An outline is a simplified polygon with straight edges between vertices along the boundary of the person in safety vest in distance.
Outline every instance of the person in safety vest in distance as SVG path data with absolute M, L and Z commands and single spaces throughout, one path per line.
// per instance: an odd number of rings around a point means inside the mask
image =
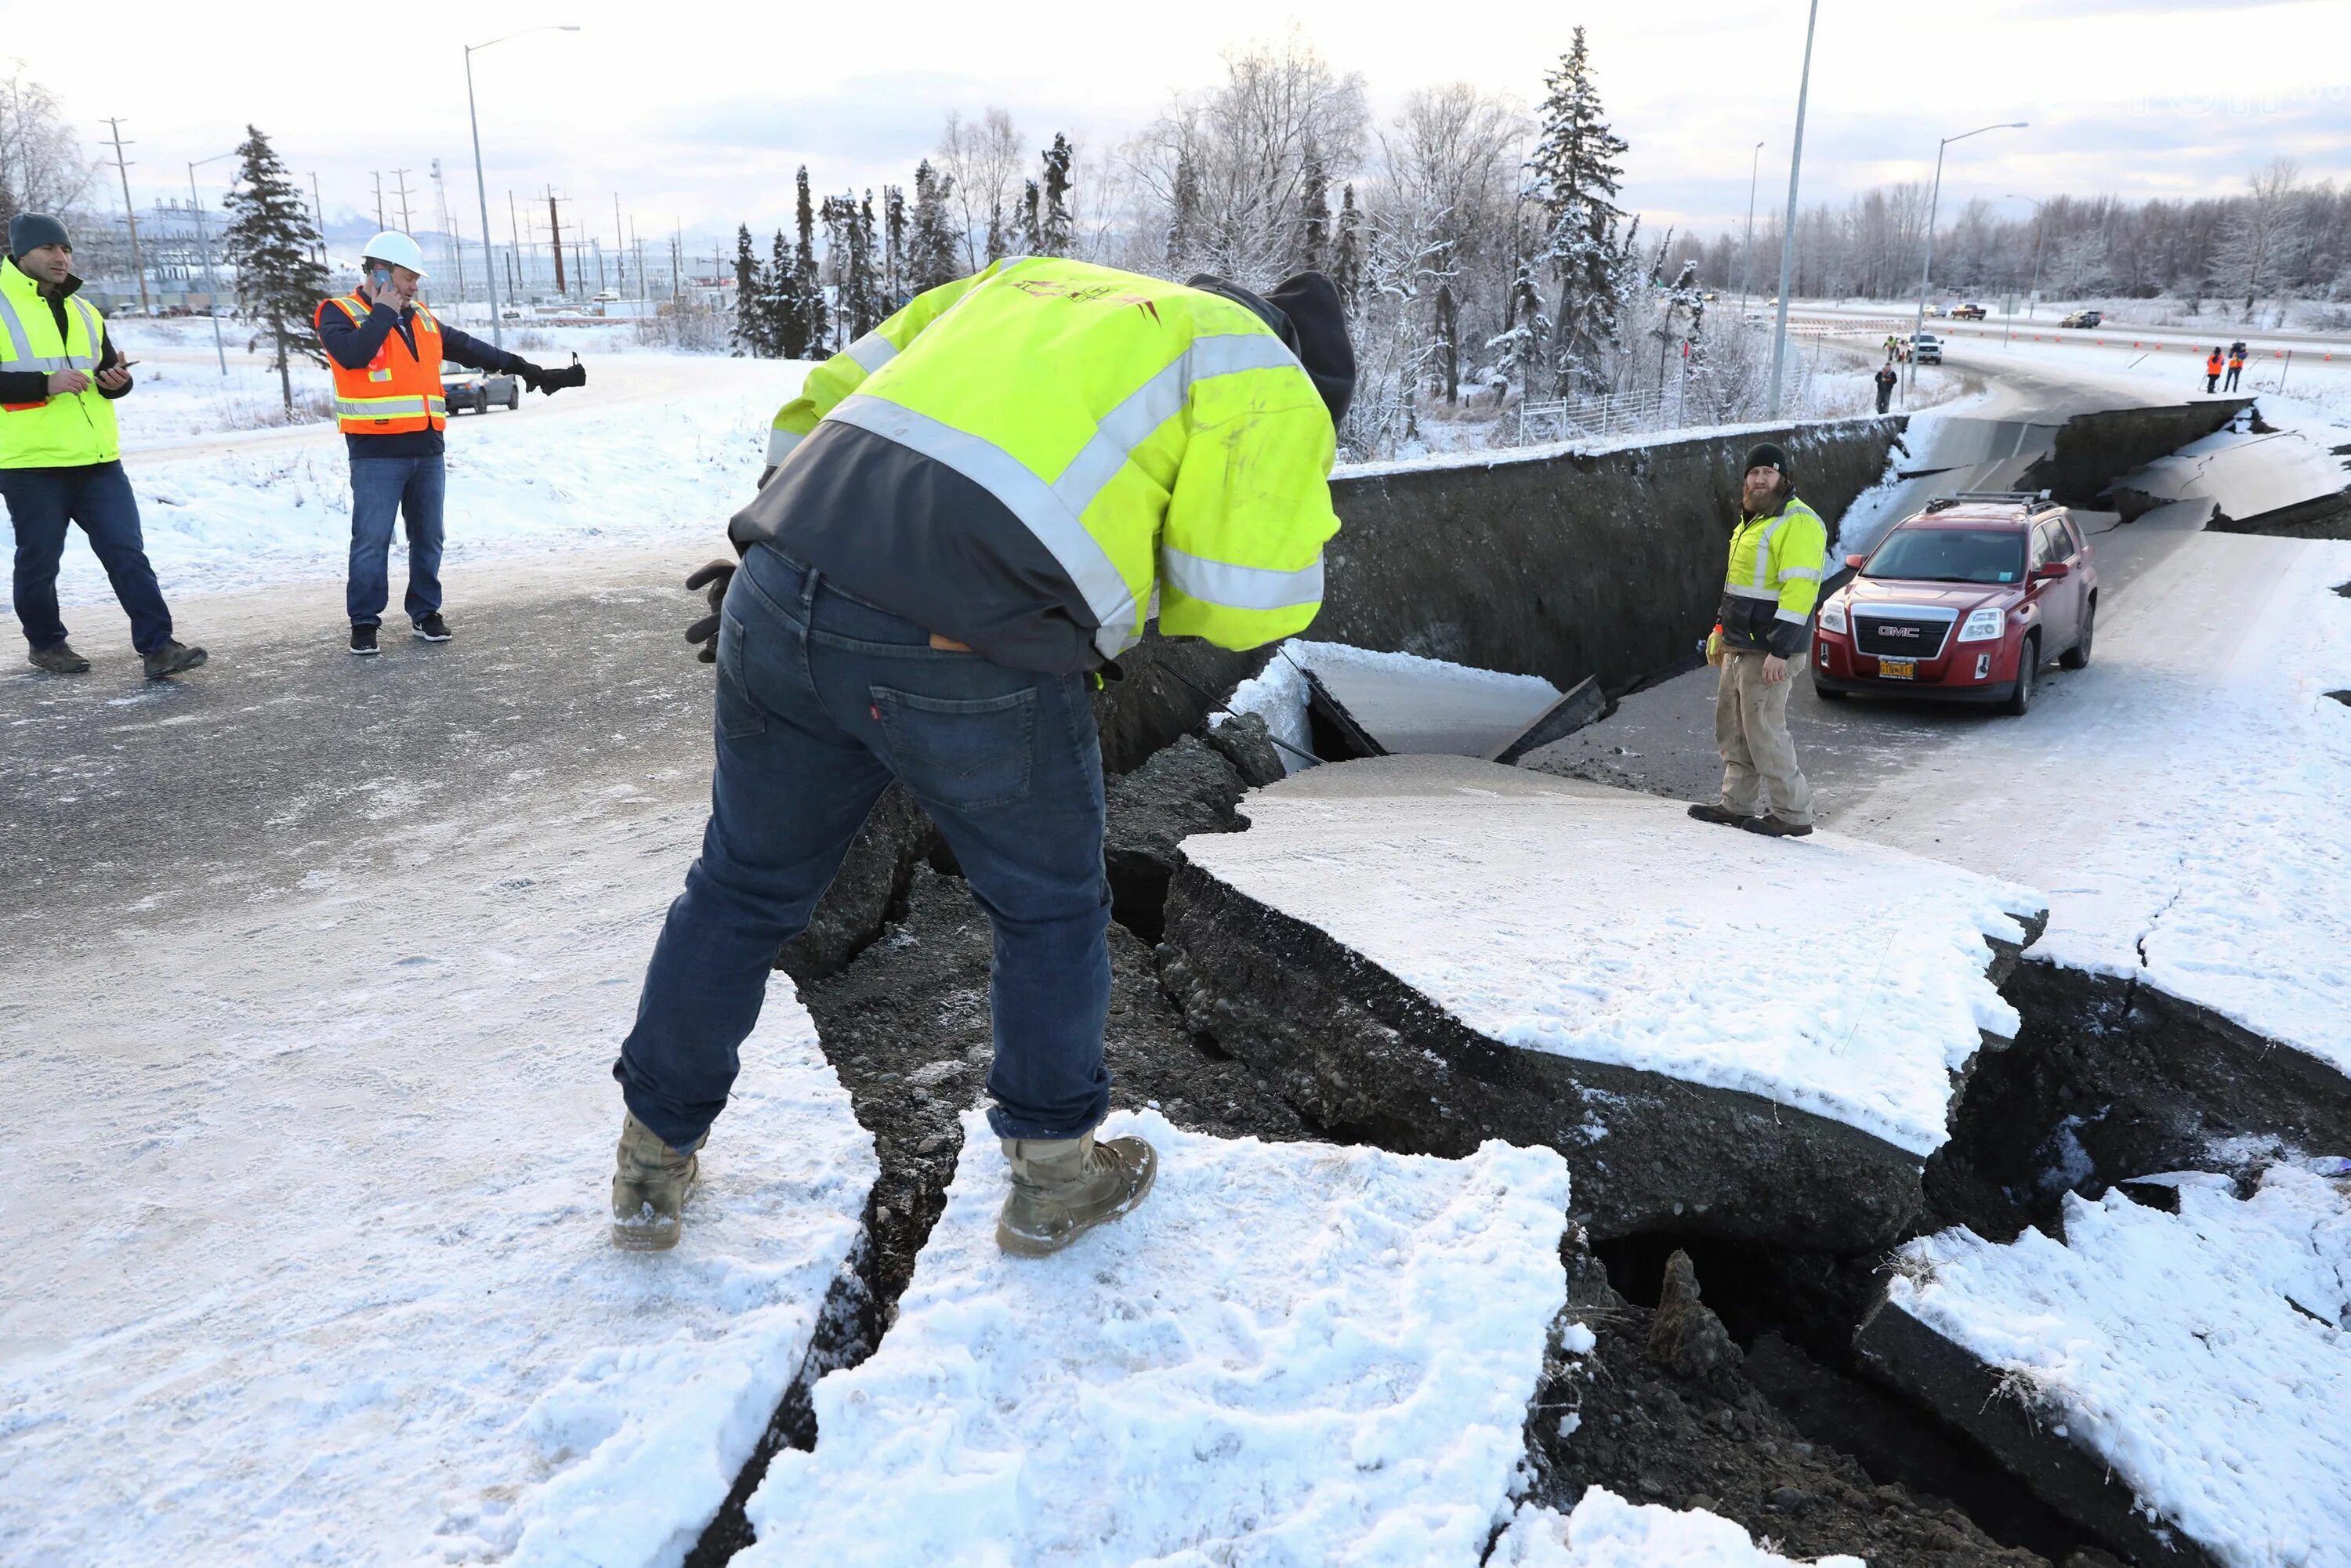
M 421 249 L 409 235 L 385 230 L 368 241 L 357 291 L 320 302 L 315 319 L 319 338 L 331 363 L 338 423 L 346 438 L 354 504 L 347 588 L 350 654 L 377 654 L 378 629 L 389 596 L 388 558 L 395 516 L 404 517 L 409 545 L 409 580 L 404 605 L 415 637 L 433 643 L 450 640 L 438 574 L 443 548 L 444 407 L 440 367 L 444 360 L 468 368 L 517 376 L 541 393 L 585 384 L 585 369 L 576 364 L 551 372 L 441 323 L 415 297 L 425 276 Z
M 2231 345 L 2226 362 L 2226 377 L 2223 391 L 2233 392 L 2238 390 L 2240 379 L 2247 361 L 2246 345 L 2241 340 Z
M 1691 817 L 1775 836 L 1803 836 L 1813 831 L 1811 796 L 1786 724 L 1792 663 L 1802 662 L 1824 563 L 1826 537 L 1823 522 L 1809 506 L 1794 497 L 1786 453 L 1773 443 L 1758 444 L 1747 455 L 1740 517 L 1731 540 L 1718 626 L 1708 643 L 1708 658 L 1720 665 L 1716 716 L 1717 744 L 1725 766 L 1719 802 L 1690 806 Z
M 2223 371 L 2224 361 L 2221 349 L 2217 345 L 2210 350 L 2205 364 L 2208 394 L 2217 392 L 2220 379 Z
M 55 588 L 70 523 L 79 523 L 131 622 L 132 641 L 149 679 L 161 679 L 204 664 L 206 652 L 172 640 L 172 621 L 144 549 L 135 495 L 121 465 L 114 401 L 129 393 L 133 382 L 98 311 L 77 295 L 82 280 L 71 272 L 72 245 L 61 222 L 45 214 L 19 213 L 8 224 L 8 259 L 0 262 L 0 486 L 15 536 L 14 603 L 33 667 L 58 674 L 84 674 L 89 662 L 69 645 Z
M 713 808 L 699 857 L 667 915 L 615 1072 L 627 1104 L 613 1188 L 613 1240 L 636 1250 L 673 1246 L 705 1134 L 724 1105 L 783 943 L 802 930 L 873 803 L 897 779 L 941 830 L 993 927 L 991 1122 L 1011 1169 L 997 1239 L 1008 1252 L 1042 1256 L 1140 1204 L 1154 1180 L 1155 1154 L 1141 1139 L 1094 1140 L 1109 1102 L 1102 1035 L 1110 991 L 1102 770 L 1091 695 L 1155 613 L 1162 632 L 1245 650 L 1301 632 L 1321 606 L 1323 544 L 1338 528 L 1327 482 L 1355 372 L 1338 291 L 1322 273 L 1301 273 L 1262 295 L 1207 276 L 1184 285 L 1059 257 L 1011 259 L 928 291 L 817 369 L 773 422 L 768 477 L 729 528 L 742 561 L 703 568 L 716 612 L 687 632 L 717 664 Z

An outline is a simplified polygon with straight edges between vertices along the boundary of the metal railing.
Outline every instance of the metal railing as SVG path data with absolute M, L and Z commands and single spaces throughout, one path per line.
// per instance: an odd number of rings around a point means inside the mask
M 1581 438 L 1595 439 L 1644 432 L 1659 426 L 1666 402 L 1666 392 L 1658 388 L 1618 394 L 1521 402 L 1518 410 L 1518 438 L 1520 445 Z

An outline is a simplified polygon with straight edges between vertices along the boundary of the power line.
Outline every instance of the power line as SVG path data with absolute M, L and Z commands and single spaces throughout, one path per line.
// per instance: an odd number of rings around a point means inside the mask
M 113 147 L 123 194 L 134 271 L 138 277 L 142 315 L 152 316 L 152 308 L 140 245 L 136 218 L 127 178 L 128 162 L 122 155 L 126 145 L 120 135 L 120 118 L 109 118 L 106 122 L 110 124 Z

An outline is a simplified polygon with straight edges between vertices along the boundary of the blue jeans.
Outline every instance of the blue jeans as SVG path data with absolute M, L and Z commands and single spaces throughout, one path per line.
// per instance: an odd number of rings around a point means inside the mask
M 404 517 L 409 549 L 409 579 L 404 609 L 414 622 L 441 610 L 442 592 L 438 576 L 444 540 L 443 509 L 445 478 L 443 455 L 350 459 L 353 501 L 353 517 L 347 586 L 347 611 L 352 625 L 378 625 L 388 599 L 388 556 L 396 513 Z
M 726 595 L 719 636 L 712 810 L 700 854 L 669 911 L 649 966 L 635 1020 L 613 1070 L 631 1112 L 673 1148 L 693 1147 L 720 1113 L 738 1069 L 738 1047 L 755 1026 L 780 946 L 802 930 L 872 806 L 893 778 L 905 785 L 946 837 L 995 933 L 990 996 L 995 1048 L 989 1118 L 999 1137 L 1071 1138 L 1099 1124 L 1109 1108 L 1102 1037 L 1110 994 L 1102 759 L 1085 676 L 1017 672 L 969 653 L 933 650 L 925 629 L 839 592 L 770 547 L 751 549 Z
M 133 490 L 119 460 L 88 465 L 0 469 L 0 497 L 4 495 L 16 538 L 13 591 L 16 612 L 30 645 L 37 651 L 66 643 L 68 633 L 60 617 L 55 585 L 70 523 L 79 523 L 131 622 L 134 648 L 143 654 L 162 648 L 172 640 L 172 622 L 147 558 Z

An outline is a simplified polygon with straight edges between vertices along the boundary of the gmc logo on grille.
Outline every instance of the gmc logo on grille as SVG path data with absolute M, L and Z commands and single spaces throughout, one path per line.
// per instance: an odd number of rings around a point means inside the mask
M 1912 626 L 1894 624 L 1881 624 L 1876 630 L 1876 634 L 1881 637 L 1917 639 L 1921 635 L 1919 629 Z

